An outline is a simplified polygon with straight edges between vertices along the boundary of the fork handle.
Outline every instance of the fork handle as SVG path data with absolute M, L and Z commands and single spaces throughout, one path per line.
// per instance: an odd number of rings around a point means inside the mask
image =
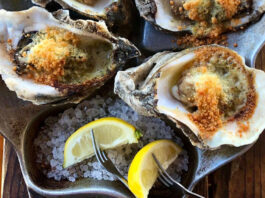
M 198 194 L 192 192 L 188 190 L 184 192 L 186 193 L 184 194 L 189 195 L 196 198 L 206 198 Z
M 185 195 L 189 195 L 193 197 L 200 198 L 206 198 L 198 194 L 194 193 L 183 186 L 179 183 L 173 180 L 175 187 L 176 185 L 178 190 L 180 187 L 182 191 Z
M 117 175 L 117 177 L 129 190 L 128 182 L 123 176 L 119 175 Z

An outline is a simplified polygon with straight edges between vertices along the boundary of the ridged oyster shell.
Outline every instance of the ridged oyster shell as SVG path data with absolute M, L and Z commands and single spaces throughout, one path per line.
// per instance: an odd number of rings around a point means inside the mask
M 190 49 L 180 52 L 165 52 L 157 53 L 148 60 L 139 66 L 118 72 L 115 79 L 115 85 L 114 92 L 120 96 L 125 102 L 138 112 L 146 116 L 164 117 L 169 119 L 176 123 L 177 127 L 181 128 L 184 134 L 188 136 L 192 144 L 201 148 L 212 149 L 216 149 L 223 145 L 232 145 L 237 147 L 250 144 L 256 141 L 264 129 L 265 125 L 263 119 L 265 115 L 265 73 L 259 70 L 247 67 L 244 62 L 243 58 L 235 52 L 227 48 L 213 45 Z M 244 96 L 241 101 L 243 105 L 239 101 L 236 110 L 227 110 L 235 113 L 228 116 L 221 126 L 217 127 L 215 132 L 210 137 L 205 137 L 205 132 L 191 119 L 190 115 L 197 115 L 198 109 L 190 110 L 188 105 L 186 105 L 184 100 L 174 97 L 172 93 L 175 82 L 185 82 L 181 76 L 189 75 L 186 71 L 190 72 L 191 64 L 195 61 L 197 57 L 196 53 L 202 50 L 210 48 L 221 52 L 227 53 L 232 56 L 224 61 L 233 61 L 238 62 L 238 69 L 235 73 L 236 78 L 240 78 L 242 82 L 247 82 L 245 87 L 249 90 L 243 93 L 243 87 L 241 92 L 232 99 L 239 98 L 240 94 Z M 232 85 L 228 85 L 228 92 L 233 94 L 237 85 L 237 80 L 234 80 Z M 203 87 L 207 87 L 204 81 L 200 80 L 196 82 Z M 206 105 L 205 111 L 210 113 L 207 108 L 212 109 L 207 100 Z M 188 89 L 188 84 L 183 88 L 188 90 L 188 94 L 192 93 L 192 89 Z M 201 54 L 200 58 L 208 55 Z M 235 71 L 229 67 L 228 77 L 230 70 Z M 225 90 L 225 85 L 223 84 L 222 89 Z M 219 66 L 213 65 L 213 69 Z M 206 100 L 212 99 L 206 96 Z M 179 95 L 183 97 L 184 93 Z M 211 57 L 211 53 L 207 54 Z M 241 90 L 240 85 L 238 90 Z M 213 91 L 218 91 L 219 88 Z M 210 123 L 215 125 L 215 122 Z
M 64 8 L 73 10 L 79 13 L 92 19 L 101 20 L 105 20 L 108 26 L 122 26 L 126 25 L 130 22 L 131 18 L 132 2 L 131 0 L 94 0 L 95 3 L 93 3 L 89 5 L 84 3 L 87 0 L 32 0 L 32 2 L 43 7 L 44 7 L 49 3 L 53 1 L 54 1 L 58 3 Z
M 97 22 L 89 20 L 71 20 L 67 11 L 58 11 L 52 14 L 40 7 L 34 7 L 28 10 L 17 12 L 9 12 L 4 10 L 0 10 L 0 53 L 1 57 L 0 62 L 0 73 L 7 86 L 10 90 L 15 91 L 18 97 L 24 100 L 30 101 L 37 105 L 42 104 L 58 102 L 72 102 L 77 103 L 81 100 L 89 95 L 96 89 L 100 87 L 115 74 L 118 69 L 129 59 L 139 55 L 138 49 L 126 39 L 118 37 L 114 37 L 108 30 L 104 22 L 104 21 Z M 96 54 L 91 55 L 91 59 L 93 59 L 95 64 L 99 64 L 104 60 L 106 64 L 102 65 L 94 65 L 90 76 L 86 78 L 86 76 L 82 82 L 70 82 L 69 84 L 57 82 L 53 86 L 45 84 L 37 83 L 31 79 L 25 78 L 18 74 L 14 69 L 17 66 L 14 58 L 21 44 L 23 39 L 27 38 L 30 33 L 38 32 L 46 28 L 59 28 L 63 30 L 75 34 L 82 42 L 80 43 L 90 43 L 97 42 L 100 47 L 102 43 L 108 46 L 105 57 L 99 59 Z M 90 48 L 94 45 L 87 44 L 88 48 L 83 50 L 90 50 L 91 53 L 96 50 L 95 46 L 91 51 Z M 25 42 L 31 42 L 30 38 Z M 81 76 L 86 74 L 80 73 Z

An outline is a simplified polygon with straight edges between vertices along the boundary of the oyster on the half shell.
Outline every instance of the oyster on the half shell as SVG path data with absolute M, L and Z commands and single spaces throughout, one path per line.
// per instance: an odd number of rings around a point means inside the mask
M 89 95 L 96 89 L 103 85 L 106 81 L 112 77 L 121 66 L 129 59 L 139 55 L 138 49 L 126 39 L 115 37 L 109 32 L 104 22 L 97 22 L 89 20 L 71 20 L 67 11 L 58 11 L 52 14 L 42 8 L 34 7 L 28 10 L 17 12 L 9 12 L 4 10 L 0 10 L 0 73 L 8 88 L 16 93 L 19 98 L 33 102 L 35 104 L 42 104 L 56 102 L 78 102 Z
M 229 49 L 215 45 L 189 49 L 181 52 L 162 52 L 155 55 L 140 66 L 123 71 L 118 72 L 115 79 L 115 92 L 127 103 L 134 109 L 143 115 L 152 116 L 165 116 L 177 124 L 189 138 L 194 145 L 204 148 L 214 149 L 224 145 L 240 146 L 252 143 L 256 140 L 265 128 L 265 72 L 255 69 L 246 66 L 242 57 L 235 52 Z
M 32 2 L 43 7 L 44 7 L 49 3 L 53 1 L 57 2 L 58 3 L 64 8 L 73 10 L 79 13 L 92 19 L 101 20 L 105 20 L 108 26 L 121 26 L 125 25 L 129 23 L 131 18 L 132 1 L 130 0 L 32 0 Z
M 264 12 L 265 10 L 265 0 L 190 0 L 135 0 L 136 4 L 141 16 L 142 16 L 148 21 L 163 29 L 174 32 L 190 31 L 199 36 L 205 36 L 214 37 L 226 31 L 241 27 L 249 23 L 257 21 Z

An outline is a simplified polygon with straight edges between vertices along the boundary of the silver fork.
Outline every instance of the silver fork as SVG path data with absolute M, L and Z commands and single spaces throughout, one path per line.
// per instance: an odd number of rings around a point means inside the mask
M 94 132 L 92 128 L 90 132 L 91 133 L 93 146 L 95 153 L 96 157 L 98 161 L 106 170 L 114 175 L 129 189 L 127 180 L 125 179 L 112 162 L 107 156 L 105 152 L 100 149 L 98 144 L 97 144 L 94 136 Z
M 167 187 L 177 188 L 177 189 L 181 190 L 183 194 L 189 195 L 198 198 L 204 198 L 204 197 L 198 194 L 192 192 L 186 188 L 181 184 L 172 178 L 164 169 L 154 154 L 152 153 L 153 158 L 158 167 L 159 171 L 159 178 L 158 176 L 159 181 Z

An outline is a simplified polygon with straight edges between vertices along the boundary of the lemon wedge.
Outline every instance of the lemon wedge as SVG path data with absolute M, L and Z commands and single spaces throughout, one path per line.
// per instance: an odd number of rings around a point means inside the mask
M 130 166 L 128 174 L 128 184 L 130 189 L 134 194 L 138 198 L 147 198 L 149 191 L 155 182 L 158 176 L 158 169 L 152 156 L 152 152 L 156 156 L 158 160 L 161 164 L 164 169 L 167 169 L 172 162 L 177 158 L 182 149 L 178 145 L 172 141 L 168 140 L 159 140 L 148 144 L 139 151 L 134 158 Z
M 117 147 L 126 144 L 138 143 L 138 139 L 141 135 L 141 133 L 135 129 L 135 127 L 128 123 L 118 118 L 110 117 L 106 118 L 102 118 L 91 122 L 87 124 L 80 128 L 70 136 L 67 140 L 65 144 L 64 151 L 64 160 L 63 167 L 66 168 L 72 165 L 90 157 L 94 155 L 94 151 L 91 137 L 90 130 L 93 129 L 94 131 L 95 138 L 101 149 L 108 149 Z

